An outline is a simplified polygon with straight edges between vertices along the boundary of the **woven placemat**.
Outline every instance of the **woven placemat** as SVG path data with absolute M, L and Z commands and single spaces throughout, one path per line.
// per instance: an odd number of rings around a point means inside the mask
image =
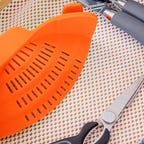
M 1 144 L 47 144 L 54 141 L 77 134 L 83 125 L 84 124 L 90 121 L 95 121 L 101 114 L 105 108 L 109 106 L 118 95 L 143 73 L 144 51 L 144 47 L 129 35 L 118 28 L 117 28 L 104 19 L 102 16 L 98 16 L 99 20 L 95 33 L 93 36 L 89 53 L 86 63 L 80 77 L 71 91 L 59 106 L 43 119 L 30 127 L 20 132 L 6 138 L 0 140 Z M 1 33 L 14 26 L 20 26 L 29 29 L 33 29 L 41 23 L 56 15 L 60 15 L 63 6 L 69 3 L 76 2 L 72 0 L 23 0 L 15 0 L 0 12 L 0 33 Z M 126 109 L 118 123 L 114 127 L 111 132 L 110 144 L 140 144 L 141 139 L 144 138 L 144 98 L 142 94 L 144 89 L 144 87 L 139 93 L 129 108 Z M 85 144 L 92 144 L 98 134 L 95 130 L 86 138 Z M 138 2 L 144 3 L 143 0 Z

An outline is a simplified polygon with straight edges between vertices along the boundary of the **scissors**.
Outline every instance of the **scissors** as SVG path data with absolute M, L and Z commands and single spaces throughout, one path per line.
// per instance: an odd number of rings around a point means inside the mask
M 101 116 L 98 120 L 97 122 L 90 122 L 85 125 L 84 125 L 82 129 L 78 135 L 60 140 L 56 142 L 50 143 L 53 144 L 83 144 L 86 137 L 90 132 L 92 129 L 97 127 L 98 129 L 98 126 L 103 126 L 103 130 L 102 134 L 99 138 L 94 144 L 108 144 L 110 137 L 110 132 L 112 128 L 116 123 L 118 121 L 122 114 L 125 109 L 125 108 L 129 107 L 129 106 L 134 99 L 141 87 L 144 81 L 144 75 L 143 75 L 137 80 L 119 96 L 116 98 L 109 108 L 108 108 L 103 112 Z

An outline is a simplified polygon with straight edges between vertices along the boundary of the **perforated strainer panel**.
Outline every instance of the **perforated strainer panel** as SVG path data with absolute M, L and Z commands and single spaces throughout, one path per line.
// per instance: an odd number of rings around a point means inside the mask
M 144 46 L 141 45 L 130 36 L 109 23 L 103 17 L 99 16 L 99 21 L 98 26 L 93 38 L 88 58 L 82 73 L 73 89 L 71 91 L 59 106 L 50 114 L 43 119 L 32 126 L 16 134 L 4 139 L 0 140 L 1 144 L 10 143 L 49 143 L 57 140 L 63 138 L 74 135 L 79 132 L 84 123 L 96 120 L 107 106 L 108 107 L 118 95 L 143 73 L 143 66 Z M 73 2 L 68 0 L 61 1 L 57 0 L 47 1 L 49 0 L 37 0 L 33 1 L 29 0 L 13 0 L 13 2 L 6 8 L 0 12 L 0 31 L 1 33 L 13 26 L 21 26 L 30 29 L 32 29 L 49 18 L 60 14 L 62 8 L 65 4 Z M 111 135 L 110 144 L 134 144 L 139 143 L 144 136 L 143 118 L 144 112 L 143 110 L 144 106 L 142 93 L 143 89 L 142 89 L 129 108 L 125 110 L 124 114 L 112 130 Z M 26 47 L 30 49 L 25 48 L 17 54 L 11 62 L 7 66 L 5 70 L 5 74 L 13 73 L 20 66 L 19 61 L 24 63 L 28 59 L 28 55 L 32 55 L 33 49 L 37 46 L 33 43 Z M 37 67 L 36 72 L 32 74 L 30 66 L 19 76 L 23 75 L 27 81 L 37 74 L 37 69 L 39 72 L 45 63 L 45 61 L 42 57 L 47 58 L 46 54 L 52 54 L 45 49 L 42 49 L 39 57 L 32 61 L 29 65 Z M 8 89 L 13 92 L 25 85 L 25 81 L 18 76 L 7 82 Z M 24 100 L 32 101 L 29 92 L 26 97 L 22 98 L 16 102 L 20 107 L 25 105 L 27 101 Z M 91 136 L 88 137 L 85 143 L 90 144 L 95 140 L 95 132 L 93 132 Z M 45 89 L 45 85 L 46 81 L 45 81 L 38 84 L 36 92 L 41 92 L 39 88 Z M 68 57 L 62 53 L 60 54 L 63 58 Z M 36 113 L 32 112 L 30 116 L 34 117 Z M 52 75 L 56 75 L 56 71 L 52 71 Z M 59 57 L 59 61 L 63 61 L 65 60 Z M 30 120 L 28 114 L 25 119 Z M 21 55 L 25 55 L 22 60 Z M 40 109 L 35 110 L 40 113 Z M 41 107 L 45 108 L 45 104 Z M 139 2 L 144 3 L 144 0 Z M 48 78 L 52 80 L 52 77 Z

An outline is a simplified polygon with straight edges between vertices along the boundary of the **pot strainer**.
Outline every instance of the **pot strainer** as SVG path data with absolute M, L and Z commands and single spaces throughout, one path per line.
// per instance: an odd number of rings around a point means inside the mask
M 78 4 L 66 6 L 63 10 L 63 15 L 53 18 L 41 25 L 37 28 L 35 30 L 29 31 L 25 29 L 16 27 L 11 29 L 2 35 L 0 37 L 0 106 L 0 138 L 2 138 L 19 131 L 31 125 L 42 118 L 53 110 L 63 99 L 73 86 L 79 75 L 81 71 L 87 56 L 89 49 L 92 35 L 95 29 L 97 21 L 97 17 L 93 14 L 86 12 L 82 12 L 82 6 Z

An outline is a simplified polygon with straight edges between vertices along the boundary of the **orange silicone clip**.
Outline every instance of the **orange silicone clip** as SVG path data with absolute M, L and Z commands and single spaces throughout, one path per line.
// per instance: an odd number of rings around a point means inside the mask
M 5 137 L 21 130 L 31 125 L 39 120 L 52 111 L 64 98 L 73 86 L 77 79 L 82 69 L 86 59 L 89 49 L 91 41 L 91 38 L 94 32 L 97 22 L 97 18 L 94 14 L 87 12 L 82 12 L 82 6 L 78 4 L 73 4 L 66 6 L 63 10 L 63 15 L 55 17 L 44 23 L 34 30 L 30 31 L 25 29 L 16 27 L 11 29 L 2 35 L 0 37 L 0 106 L 0 139 Z

